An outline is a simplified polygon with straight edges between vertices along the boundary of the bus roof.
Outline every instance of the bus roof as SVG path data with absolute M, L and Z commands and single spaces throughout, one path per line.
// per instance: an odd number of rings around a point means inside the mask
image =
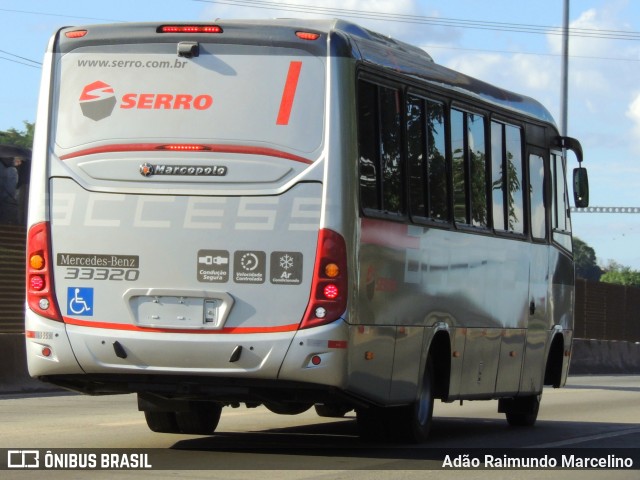
M 131 23 L 64 28 L 63 32 L 87 28 L 93 33 L 84 38 L 71 40 L 59 35 L 58 51 L 64 53 L 82 44 L 83 46 L 127 39 L 127 43 L 160 42 L 176 41 L 174 34 L 158 35 L 158 28 L 162 25 L 217 25 L 222 27 L 225 41 L 261 45 L 266 41 L 275 45 L 294 44 L 300 48 L 300 42 L 292 41 L 291 30 L 317 32 L 328 36 L 335 32 L 348 40 L 350 49 L 333 49 L 333 55 L 347 55 L 368 64 L 392 70 L 427 82 L 444 89 L 524 115 L 555 126 L 555 121 L 547 109 L 536 100 L 498 87 L 437 64 L 427 52 L 420 48 L 367 29 L 354 23 L 338 19 L 292 19 L 226 20 L 220 19 L 213 22 L 183 22 Z M 308 50 L 318 52 L 318 47 L 310 42 L 306 42 Z

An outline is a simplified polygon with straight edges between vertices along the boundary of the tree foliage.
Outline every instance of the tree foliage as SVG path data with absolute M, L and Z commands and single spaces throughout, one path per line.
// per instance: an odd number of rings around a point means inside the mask
M 5 145 L 17 146 L 30 149 L 32 148 L 34 131 L 35 124 L 30 122 L 24 121 L 24 130 L 18 130 L 14 128 L 4 131 L 0 131 L 0 144 Z
M 640 271 L 633 270 L 629 267 L 621 265 L 615 262 L 611 262 L 606 269 L 606 272 L 601 276 L 600 281 L 606 283 L 630 286 L 635 286 L 640 287 Z
M 600 280 L 603 272 L 596 262 L 596 257 L 595 250 L 579 238 L 574 236 L 573 241 L 573 248 L 576 273 L 577 277 L 589 280 L 596 281 Z

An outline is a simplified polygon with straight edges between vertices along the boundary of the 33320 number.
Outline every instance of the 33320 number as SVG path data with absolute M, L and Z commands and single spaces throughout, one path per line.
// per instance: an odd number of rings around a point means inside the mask
M 85 280 L 108 281 L 134 281 L 138 280 L 140 272 L 136 269 L 103 268 L 90 268 L 84 267 L 80 268 L 76 267 L 67 267 L 66 272 L 65 279 L 70 280 Z

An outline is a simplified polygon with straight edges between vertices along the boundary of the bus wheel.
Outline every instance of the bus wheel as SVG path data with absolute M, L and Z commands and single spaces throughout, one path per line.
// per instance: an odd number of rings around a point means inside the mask
M 429 356 L 426 366 L 416 401 L 412 404 L 406 407 L 402 407 L 398 410 L 397 429 L 401 439 L 407 441 L 414 443 L 421 443 L 426 441 L 430 431 L 432 420 L 434 401 L 434 391 L 433 362 Z
M 360 438 L 364 441 L 369 442 L 381 442 L 389 439 L 388 434 L 388 426 L 390 423 L 390 409 L 386 408 L 372 406 L 367 408 L 360 408 L 356 410 L 357 418 L 357 425 Z
M 337 404 L 316 404 L 315 408 L 317 415 L 321 417 L 338 418 L 345 417 L 343 416 L 353 408 L 343 405 Z
M 181 433 L 185 434 L 202 435 L 209 435 L 214 433 L 220 418 L 222 409 L 222 405 L 213 403 L 200 403 L 193 406 L 187 411 L 175 413 L 177 423 Z
M 522 426 L 526 427 L 533 426 L 536 422 L 539 410 L 541 395 L 530 395 L 532 396 L 518 397 L 510 399 L 501 399 L 499 405 L 499 412 L 505 413 L 507 421 L 510 426 Z
M 415 443 L 426 442 L 431 427 L 434 401 L 433 363 L 429 357 L 417 399 L 412 404 L 401 407 L 372 407 L 356 410 L 358 429 L 363 440 L 370 441 L 401 441 Z
M 159 433 L 180 433 L 180 429 L 177 423 L 175 412 L 149 411 L 144 411 L 145 418 L 148 426 L 151 431 Z
M 263 404 L 269 410 L 274 413 L 282 415 L 297 415 L 305 412 L 311 408 L 314 405 L 310 403 L 282 403 L 271 402 Z

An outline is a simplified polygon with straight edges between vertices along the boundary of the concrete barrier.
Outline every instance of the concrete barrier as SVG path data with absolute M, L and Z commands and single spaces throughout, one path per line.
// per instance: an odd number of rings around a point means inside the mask
M 640 343 L 579 339 L 575 339 L 573 343 L 573 352 L 569 375 L 610 374 L 640 374 Z M 28 373 L 26 362 L 25 342 L 24 334 L 0 334 L 0 394 L 21 393 L 56 391 L 60 389 L 51 385 L 31 378 Z
M 574 339 L 571 364 L 569 374 L 574 375 L 603 374 L 640 374 L 640 342 L 635 343 L 622 341 L 610 341 L 590 339 Z

